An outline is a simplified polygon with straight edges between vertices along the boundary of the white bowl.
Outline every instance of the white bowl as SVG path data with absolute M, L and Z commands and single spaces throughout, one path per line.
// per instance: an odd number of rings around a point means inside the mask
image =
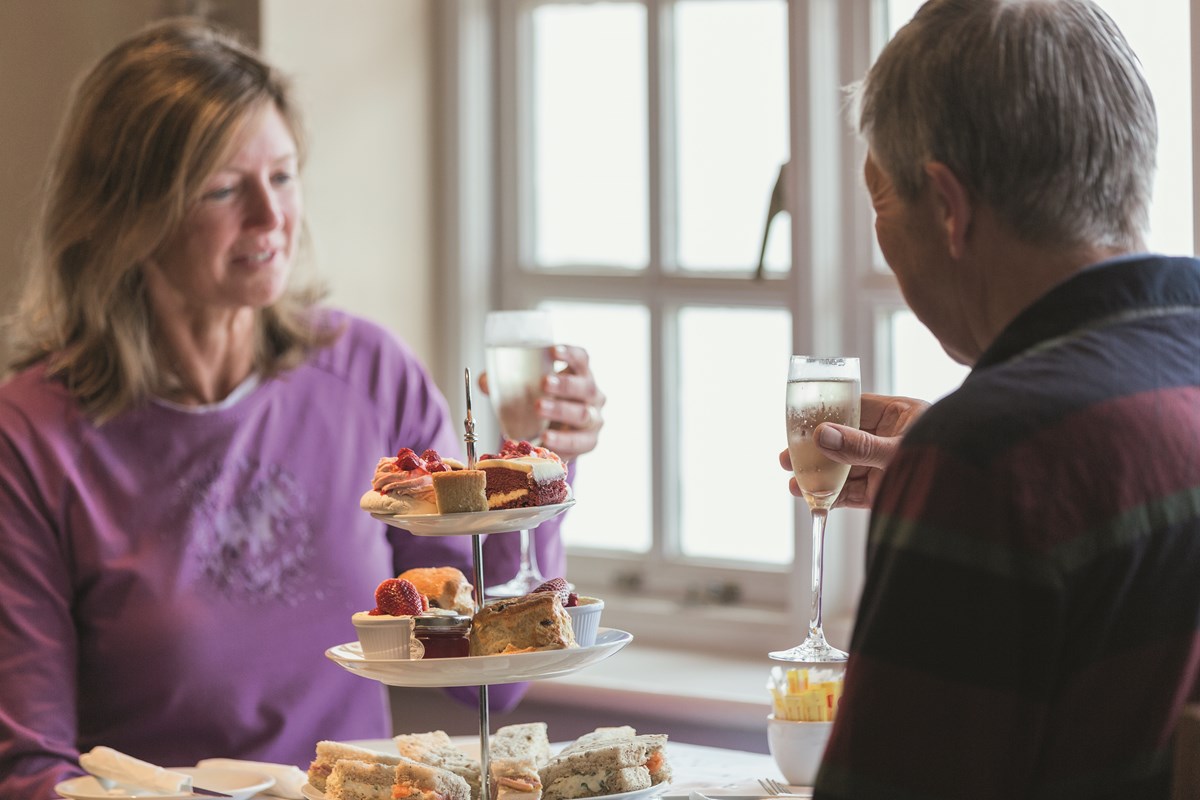
M 589 647 L 595 644 L 602 611 L 604 607 L 604 601 L 598 598 L 583 596 L 578 596 L 578 605 L 565 608 L 571 618 L 574 636 L 578 645 L 582 647 Z
M 772 714 L 768 718 L 768 740 L 769 750 L 776 764 L 789 784 L 795 786 L 812 786 L 814 782 L 834 722 L 806 722 L 775 719 Z
M 404 616 L 369 615 L 363 611 L 353 615 L 352 620 L 362 647 L 364 657 L 372 659 L 421 659 L 424 654 L 424 645 L 416 639 L 413 618 Z

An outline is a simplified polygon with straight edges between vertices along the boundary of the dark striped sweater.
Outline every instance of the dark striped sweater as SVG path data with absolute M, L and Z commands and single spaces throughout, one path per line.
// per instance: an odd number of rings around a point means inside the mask
M 818 780 L 816 798 L 961 798 L 968 800 L 1027 798 L 1167 798 L 1171 736 L 1182 703 L 1196 700 L 1200 641 L 1200 261 L 1146 257 L 1095 266 L 1055 288 L 1015 319 L 982 357 L 960 389 L 929 409 L 908 434 L 886 475 L 872 513 L 864 588 L 853 637 L 842 705 Z

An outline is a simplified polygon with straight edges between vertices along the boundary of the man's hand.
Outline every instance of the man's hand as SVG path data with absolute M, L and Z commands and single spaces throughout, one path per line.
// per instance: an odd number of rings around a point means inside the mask
M 858 429 L 834 423 L 822 423 L 814 430 L 814 439 L 822 453 L 833 461 L 852 465 L 849 477 L 834 507 L 870 508 L 876 494 L 883 472 L 894 456 L 903 435 L 929 405 L 926 401 L 911 398 L 863 393 L 861 400 L 861 425 Z M 780 455 L 780 462 L 784 469 L 792 470 L 789 452 L 785 449 Z M 794 496 L 803 496 L 794 476 L 789 481 L 789 489 Z

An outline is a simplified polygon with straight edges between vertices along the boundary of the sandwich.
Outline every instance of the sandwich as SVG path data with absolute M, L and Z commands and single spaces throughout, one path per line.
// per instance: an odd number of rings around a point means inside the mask
M 569 748 L 553 758 L 540 772 L 543 787 L 542 800 L 569 800 L 642 790 L 670 779 L 671 773 L 666 761 L 664 746 L 668 737 L 660 734 L 653 735 L 623 736 Z
M 599 727 L 588 733 L 584 734 L 560 751 L 559 755 L 564 755 L 577 750 L 584 749 L 598 743 L 625 738 L 631 738 L 637 735 L 636 729 L 630 726 L 619 726 L 617 727 Z
M 415 762 L 402 762 L 396 769 L 396 775 L 391 797 L 395 800 L 471 800 L 473 790 L 463 777 L 448 770 Z
M 600 745 L 628 739 L 638 738 L 646 740 L 649 750 L 646 766 L 650 774 L 652 786 L 670 781 L 672 774 L 664 749 L 668 737 L 664 734 L 653 734 L 637 738 L 636 729 L 629 726 L 619 726 L 617 727 L 601 727 L 581 736 L 558 753 L 559 757 Z
M 546 724 L 541 722 L 502 726 L 489 740 L 489 768 L 491 800 L 541 800 L 542 786 L 538 769 L 550 760 L 550 750 Z
M 492 759 L 511 759 L 530 760 L 538 769 L 549 761 L 551 756 L 546 722 L 535 722 L 531 723 L 515 724 L 500 727 L 489 739 L 489 752 Z
M 491 758 L 489 762 L 489 786 L 492 800 L 540 800 L 542 796 L 542 785 L 539 772 L 531 760 L 518 758 Z
M 481 792 L 481 767 L 479 761 L 469 757 L 458 748 L 444 731 L 438 730 L 423 733 L 403 734 L 392 737 L 400 755 L 417 762 L 449 771 L 464 779 L 470 788 L 471 797 L 479 799 Z
M 394 767 L 400 762 L 399 756 L 383 754 L 369 749 L 332 741 L 319 741 L 316 746 L 316 754 L 308 769 L 307 775 L 308 783 L 316 789 L 323 792 L 326 788 L 326 782 L 338 760 L 353 760 L 361 762 L 382 764 Z
M 325 783 L 324 794 L 326 800 L 392 800 L 392 792 L 396 774 L 396 766 L 385 764 L 343 759 L 333 765 Z
M 465 780 L 451 772 L 402 758 L 396 766 L 343 759 L 335 763 L 326 783 L 325 800 L 470 800 L 470 789 Z

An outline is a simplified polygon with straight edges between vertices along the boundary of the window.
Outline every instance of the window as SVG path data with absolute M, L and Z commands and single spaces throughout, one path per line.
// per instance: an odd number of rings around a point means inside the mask
M 577 505 L 564 525 L 572 579 L 610 599 L 605 622 L 666 643 L 713 645 L 705 620 L 724 620 L 725 645 L 743 652 L 795 645 L 808 616 L 809 524 L 807 508 L 790 496 L 776 458 L 785 445 L 783 403 L 787 356 L 794 351 L 861 356 L 864 390 L 938 399 L 966 375 L 908 310 L 874 243 L 872 213 L 860 176 L 864 151 L 845 115 L 843 87 L 862 76 L 880 46 L 920 5 L 916 0 L 503 0 L 460 0 L 439 6 L 452 87 L 450 203 L 458 268 L 493 287 L 488 301 L 498 307 L 545 306 L 555 311 L 558 339 L 587 347 L 608 402 L 601 446 L 582 461 L 576 483 Z M 1171 0 L 1149 12 L 1134 0 L 1106 0 L 1105 6 L 1127 5 L 1149 33 L 1148 16 L 1171 31 L 1171 48 L 1138 42 L 1136 29 L 1127 30 L 1161 99 L 1165 171 L 1156 201 L 1154 246 L 1186 252 L 1191 236 L 1190 90 L 1180 78 L 1187 73 L 1157 50 L 1187 54 L 1186 4 Z M 832 642 L 844 645 L 860 584 L 865 512 L 838 511 L 830 516 L 826 558 L 826 630 Z M 764 234 L 773 194 L 787 206 Z M 1160 90 L 1153 75 L 1168 76 L 1175 86 Z

